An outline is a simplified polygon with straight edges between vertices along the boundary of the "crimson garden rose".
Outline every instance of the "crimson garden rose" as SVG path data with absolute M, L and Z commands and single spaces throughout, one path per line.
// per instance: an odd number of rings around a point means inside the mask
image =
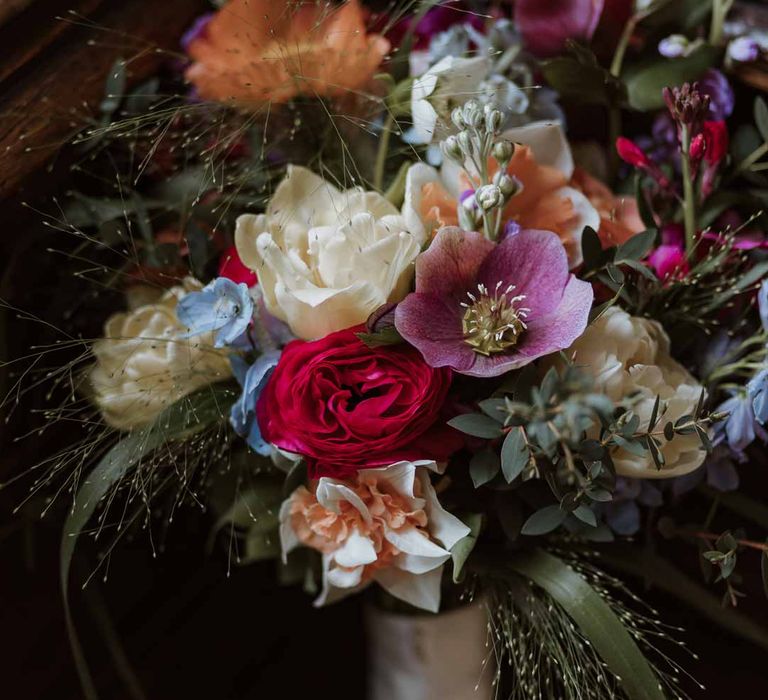
M 424 458 L 442 461 L 462 445 L 461 436 L 446 424 L 446 418 L 442 414 L 452 377 L 451 369 L 429 367 L 415 348 L 404 344 L 369 348 L 355 336 L 362 326 L 332 333 L 319 340 L 309 342 L 295 341 L 288 344 L 258 402 L 256 412 L 261 433 L 265 440 L 283 449 L 305 456 L 312 478 L 323 476 L 345 477 L 364 467 L 386 466 L 398 461 Z

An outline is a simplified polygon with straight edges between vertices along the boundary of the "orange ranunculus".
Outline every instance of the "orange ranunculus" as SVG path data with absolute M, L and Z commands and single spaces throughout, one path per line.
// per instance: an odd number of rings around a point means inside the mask
M 187 50 L 193 62 L 185 74 L 202 98 L 248 106 L 269 102 L 285 103 L 300 94 L 319 96 L 338 96 L 364 87 L 389 49 L 389 41 L 378 35 L 366 33 L 359 0 L 348 0 L 342 5 L 334 7 L 325 2 L 304 2 L 296 4 L 287 0 L 231 0 L 210 21 L 203 32 L 189 43 Z
M 646 228 L 639 214 L 637 202 L 635 198 L 629 195 L 616 196 L 605 184 L 582 169 L 577 167 L 574 171 L 571 184 L 585 195 L 598 212 L 600 216 L 600 227 L 598 231 L 598 235 L 604 247 L 619 245 Z

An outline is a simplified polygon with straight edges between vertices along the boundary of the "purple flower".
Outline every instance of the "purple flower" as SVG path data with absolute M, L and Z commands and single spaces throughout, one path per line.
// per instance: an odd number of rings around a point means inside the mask
M 180 42 L 182 48 L 186 51 L 191 43 L 195 40 L 206 34 L 208 25 L 214 16 L 214 13 L 206 13 L 196 18 L 192 24 L 182 36 Z
M 672 491 L 676 497 L 692 490 L 706 479 L 706 483 L 711 487 L 722 492 L 737 490 L 739 483 L 739 478 L 734 462 L 733 453 L 723 445 L 719 445 L 714 450 L 712 454 L 705 462 L 702 468 L 683 476 L 678 477 L 673 480 Z
M 640 527 L 640 511 L 638 503 L 648 507 L 658 507 L 662 505 L 663 499 L 660 491 L 646 480 L 619 477 L 616 481 L 616 486 L 613 493 L 613 500 L 605 504 L 605 519 L 610 528 L 618 535 L 629 536 L 637 533 Z
M 760 47 L 757 41 L 748 36 L 743 36 L 735 39 L 730 42 L 727 48 L 726 55 L 730 60 L 738 62 L 751 62 L 757 60 L 760 55 Z
M 427 363 L 434 367 L 448 366 L 460 373 L 480 377 L 496 376 L 529 363 L 539 357 L 568 347 L 585 330 L 593 298 L 592 286 L 569 273 L 566 252 L 557 236 L 552 232 L 524 229 L 497 245 L 475 232 L 467 232 L 455 227 L 446 227 L 440 230 L 429 248 L 416 260 L 416 292 L 407 296 L 396 308 L 395 322 L 398 332 L 421 352 Z
M 755 418 L 761 425 L 765 425 L 768 421 L 768 368 L 762 370 L 750 380 L 747 386 L 747 393 L 752 402 L 752 408 Z
M 541 58 L 557 55 L 565 49 L 567 40 L 571 39 L 588 43 L 594 34 L 604 8 L 605 0 L 552 0 L 545 2 L 538 0 L 516 0 L 514 11 L 514 21 L 522 34 L 527 48 L 536 56 Z
M 700 93 L 710 97 L 709 113 L 708 119 L 715 121 L 721 121 L 730 116 L 734 109 L 735 99 L 734 93 L 727 79 L 723 73 L 715 69 L 708 69 L 698 81 L 698 88 Z

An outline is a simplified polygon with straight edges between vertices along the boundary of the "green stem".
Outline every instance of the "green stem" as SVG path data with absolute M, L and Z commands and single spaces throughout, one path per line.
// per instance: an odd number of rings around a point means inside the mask
M 610 74 L 618 78 L 621 72 L 624 58 L 630 40 L 640 16 L 634 14 L 627 22 L 624 27 L 623 31 L 616 48 L 610 68 Z
M 686 251 L 689 258 L 692 256 L 695 245 L 696 227 L 695 197 L 694 188 L 690 163 L 690 155 L 691 137 L 689 129 L 687 125 L 681 126 L 681 157 L 683 188 L 684 197 L 683 202 L 683 209 L 685 229 Z
M 394 116 L 390 111 L 383 126 L 375 161 L 373 183 L 375 190 L 381 192 L 383 188 L 383 184 L 386 161 L 388 153 L 390 136 L 396 121 Z
M 768 143 L 764 143 L 738 164 L 734 172 L 736 174 L 748 169 L 768 152 Z
M 734 0 L 713 0 L 713 5 L 709 39 L 709 43 L 715 46 L 719 45 L 722 41 L 723 37 L 724 24 L 726 17 L 732 6 Z

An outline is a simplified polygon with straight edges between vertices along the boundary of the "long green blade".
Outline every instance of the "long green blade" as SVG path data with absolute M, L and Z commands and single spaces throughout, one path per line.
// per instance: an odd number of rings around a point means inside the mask
M 168 441 L 180 441 L 192 436 L 225 416 L 236 395 L 232 389 L 223 385 L 214 385 L 182 399 L 164 411 L 151 425 L 128 434 L 110 449 L 84 481 L 77 492 L 73 506 L 65 522 L 60 550 L 60 573 L 67 629 L 78 674 L 87 700 L 96 700 L 97 694 L 74 625 L 69 604 L 69 576 L 71 563 L 78 538 L 101 501 L 118 482 L 147 455 Z
M 542 550 L 521 553 L 508 562 L 514 571 L 530 579 L 548 593 L 569 615 L 618 679 L 630 700 L 664 700 L 665 696 L 658 678 L 625 627 L 610 607 L 585 579 L 560 559 Z

